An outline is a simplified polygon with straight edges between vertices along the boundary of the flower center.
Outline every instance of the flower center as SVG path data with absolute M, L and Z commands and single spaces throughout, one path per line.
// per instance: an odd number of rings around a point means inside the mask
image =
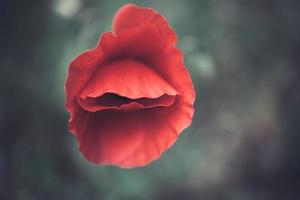
M 117 94 L 111 93 L 105 93 L 105 94 L 99 97 L 93 98 L 87 97 L 89 98 L 79 100 L 81 107 L 88 111 L 93 112 L 101 110 L 111 109 L 115 110 L 124 111 L 137 110 L 144 109 L 148 109 L 156 107 L 166 107 L 171 106 L 174 102 L 176 97 L 175 96 L 163 95 L 157 98 L 152 98 L 154 99 L 142 97 L 144 98 L 130 99 L 131 98 L 121 96 Z

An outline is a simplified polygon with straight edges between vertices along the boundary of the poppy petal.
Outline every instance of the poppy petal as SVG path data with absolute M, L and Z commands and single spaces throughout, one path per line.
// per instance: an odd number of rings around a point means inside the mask
M 135 60 L 127 59 L 128 60 L 115 61 L 104 66 L 96 72 L 94 74 L 90 79 L 80 94 L 80 98 L 84 99 L 88 97 L 95 98 L 99 97 L 105 93 L 112 93 L 116 94 L 133 99 L 146 97 L 147 98 L 156 98 L 161 96 L 165 94 L 172 95 L 177 95 L 177 91 L 166 81 L 162 78 L 154 71 L 149 67 L 141 62 Z
M 154 10 L 150 8 L 140 8 L 133 4 L 128 4 L 119 9 L 114 18 L 112 27 L 113 31 L 116 35 L 120 34 L 123 30 L 130 29 L 140 26 L 143 24 L 149 23 L 154 25 L 159 30 L 160 38 L 165 40 L 166 39 L 168 40 L 170 45 L 172 46 L 176 43 L 177 39 L 176 33 L 173 31 L 164 17 Z
M 104 164 L 109 164 L 118 165 L 122 167 L 127 168 L 145 165 L 156 159 L 175 142 L 180 132 L 190 124 L 193 114 L 193 108 L 189 105 L 183 105 L 180 98 L 169 108 L 159 108 L 149 109 L 131 112 L 121 112 L 117 114 L 114 111 L 108 110 L 92 113 L 82 112 L 79 117 L 80 125 L 77 130 L 78 133 L 77 138 L 79 143 L 79 147 L 85 158 L 95 163 Z

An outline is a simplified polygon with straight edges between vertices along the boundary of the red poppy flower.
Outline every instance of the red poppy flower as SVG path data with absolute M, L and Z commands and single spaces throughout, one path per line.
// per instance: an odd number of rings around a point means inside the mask
M 65 86 L 66 96 L 66 107 L 70 114 L 69 127 L 78 140 L 80 150 L 86 159 L 97 164 L 109 164 L 127 168 L 145 165 L 156 159 L 175 142 L 182 130 L 190 125 L 194 111 L 193 106 L 195 95 L 190 76 L 183 62 L 183 56 L 180 50 L 174 47 L 177 39 L 176 34 L 170 27 L 164 17 L 152 9 L 148 8 L 140 8 L 130 3 L 121 8 L 115 15 L 112 26 L 113 32 L 104 32 L 98 44 L 94 49 L 84 52 L 72 61 L 69 67 L 69 71 Z

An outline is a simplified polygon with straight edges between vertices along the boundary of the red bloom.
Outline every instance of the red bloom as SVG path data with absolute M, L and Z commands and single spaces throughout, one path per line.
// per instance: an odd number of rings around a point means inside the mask
M 70 114 L 69 127 L 78 140 L 80 150 L 86 159 L 95 163 L 116 165 L 127 168 L 145 165 L 156 159 L 175 142 L 182 130 L 190 125 L 194 111 L 193 106 L 195 95 L 191 79 L 183 61 L 183 56 L 180 50 L 174 47 L 177 39 L 176 34 L 170 27 L 165 18 L 151 8 L 140 8 L 130 3 L 121 8 L 114 17 L 113 26 L 113 32 L 107 32 L 103 34 L 97 47 L 83 53 L 71 62 L 65 87 L 66 95 L 66 107 Z

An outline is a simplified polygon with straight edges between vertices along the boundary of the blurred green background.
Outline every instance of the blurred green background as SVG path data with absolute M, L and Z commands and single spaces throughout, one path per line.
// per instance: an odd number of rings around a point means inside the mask
M 294 0 L 222 0 L 195 0 L 129 1 L 89 0 L 13 1 L 0 2 L 1 29 L 0 36 L 1 52 L 0 73 L 0 200 L 80 200 L 84 199 L 125 200 L 181 199 L 222 200 L 295 200 L 300 199 L 300 58 L 300 1 Z M 156 9 L 165 16 L 180 38 L 178 44 L 185 54 L 185 62 L 191 74 L 197 92 L 196 111 L 192 126 L 184 131 L 177 143 L 158 160 L 146 167 L 126 170 L 110 166 L 96 166 L 84 160 L 77 149 L 76 141 L 67 129 L 68 115 L 64 108 L 64 82 L 69 62 L 79 53 L 96 45 L 102 32 L 111 30 L 112 19 L 118 8 L 129 2 Z

